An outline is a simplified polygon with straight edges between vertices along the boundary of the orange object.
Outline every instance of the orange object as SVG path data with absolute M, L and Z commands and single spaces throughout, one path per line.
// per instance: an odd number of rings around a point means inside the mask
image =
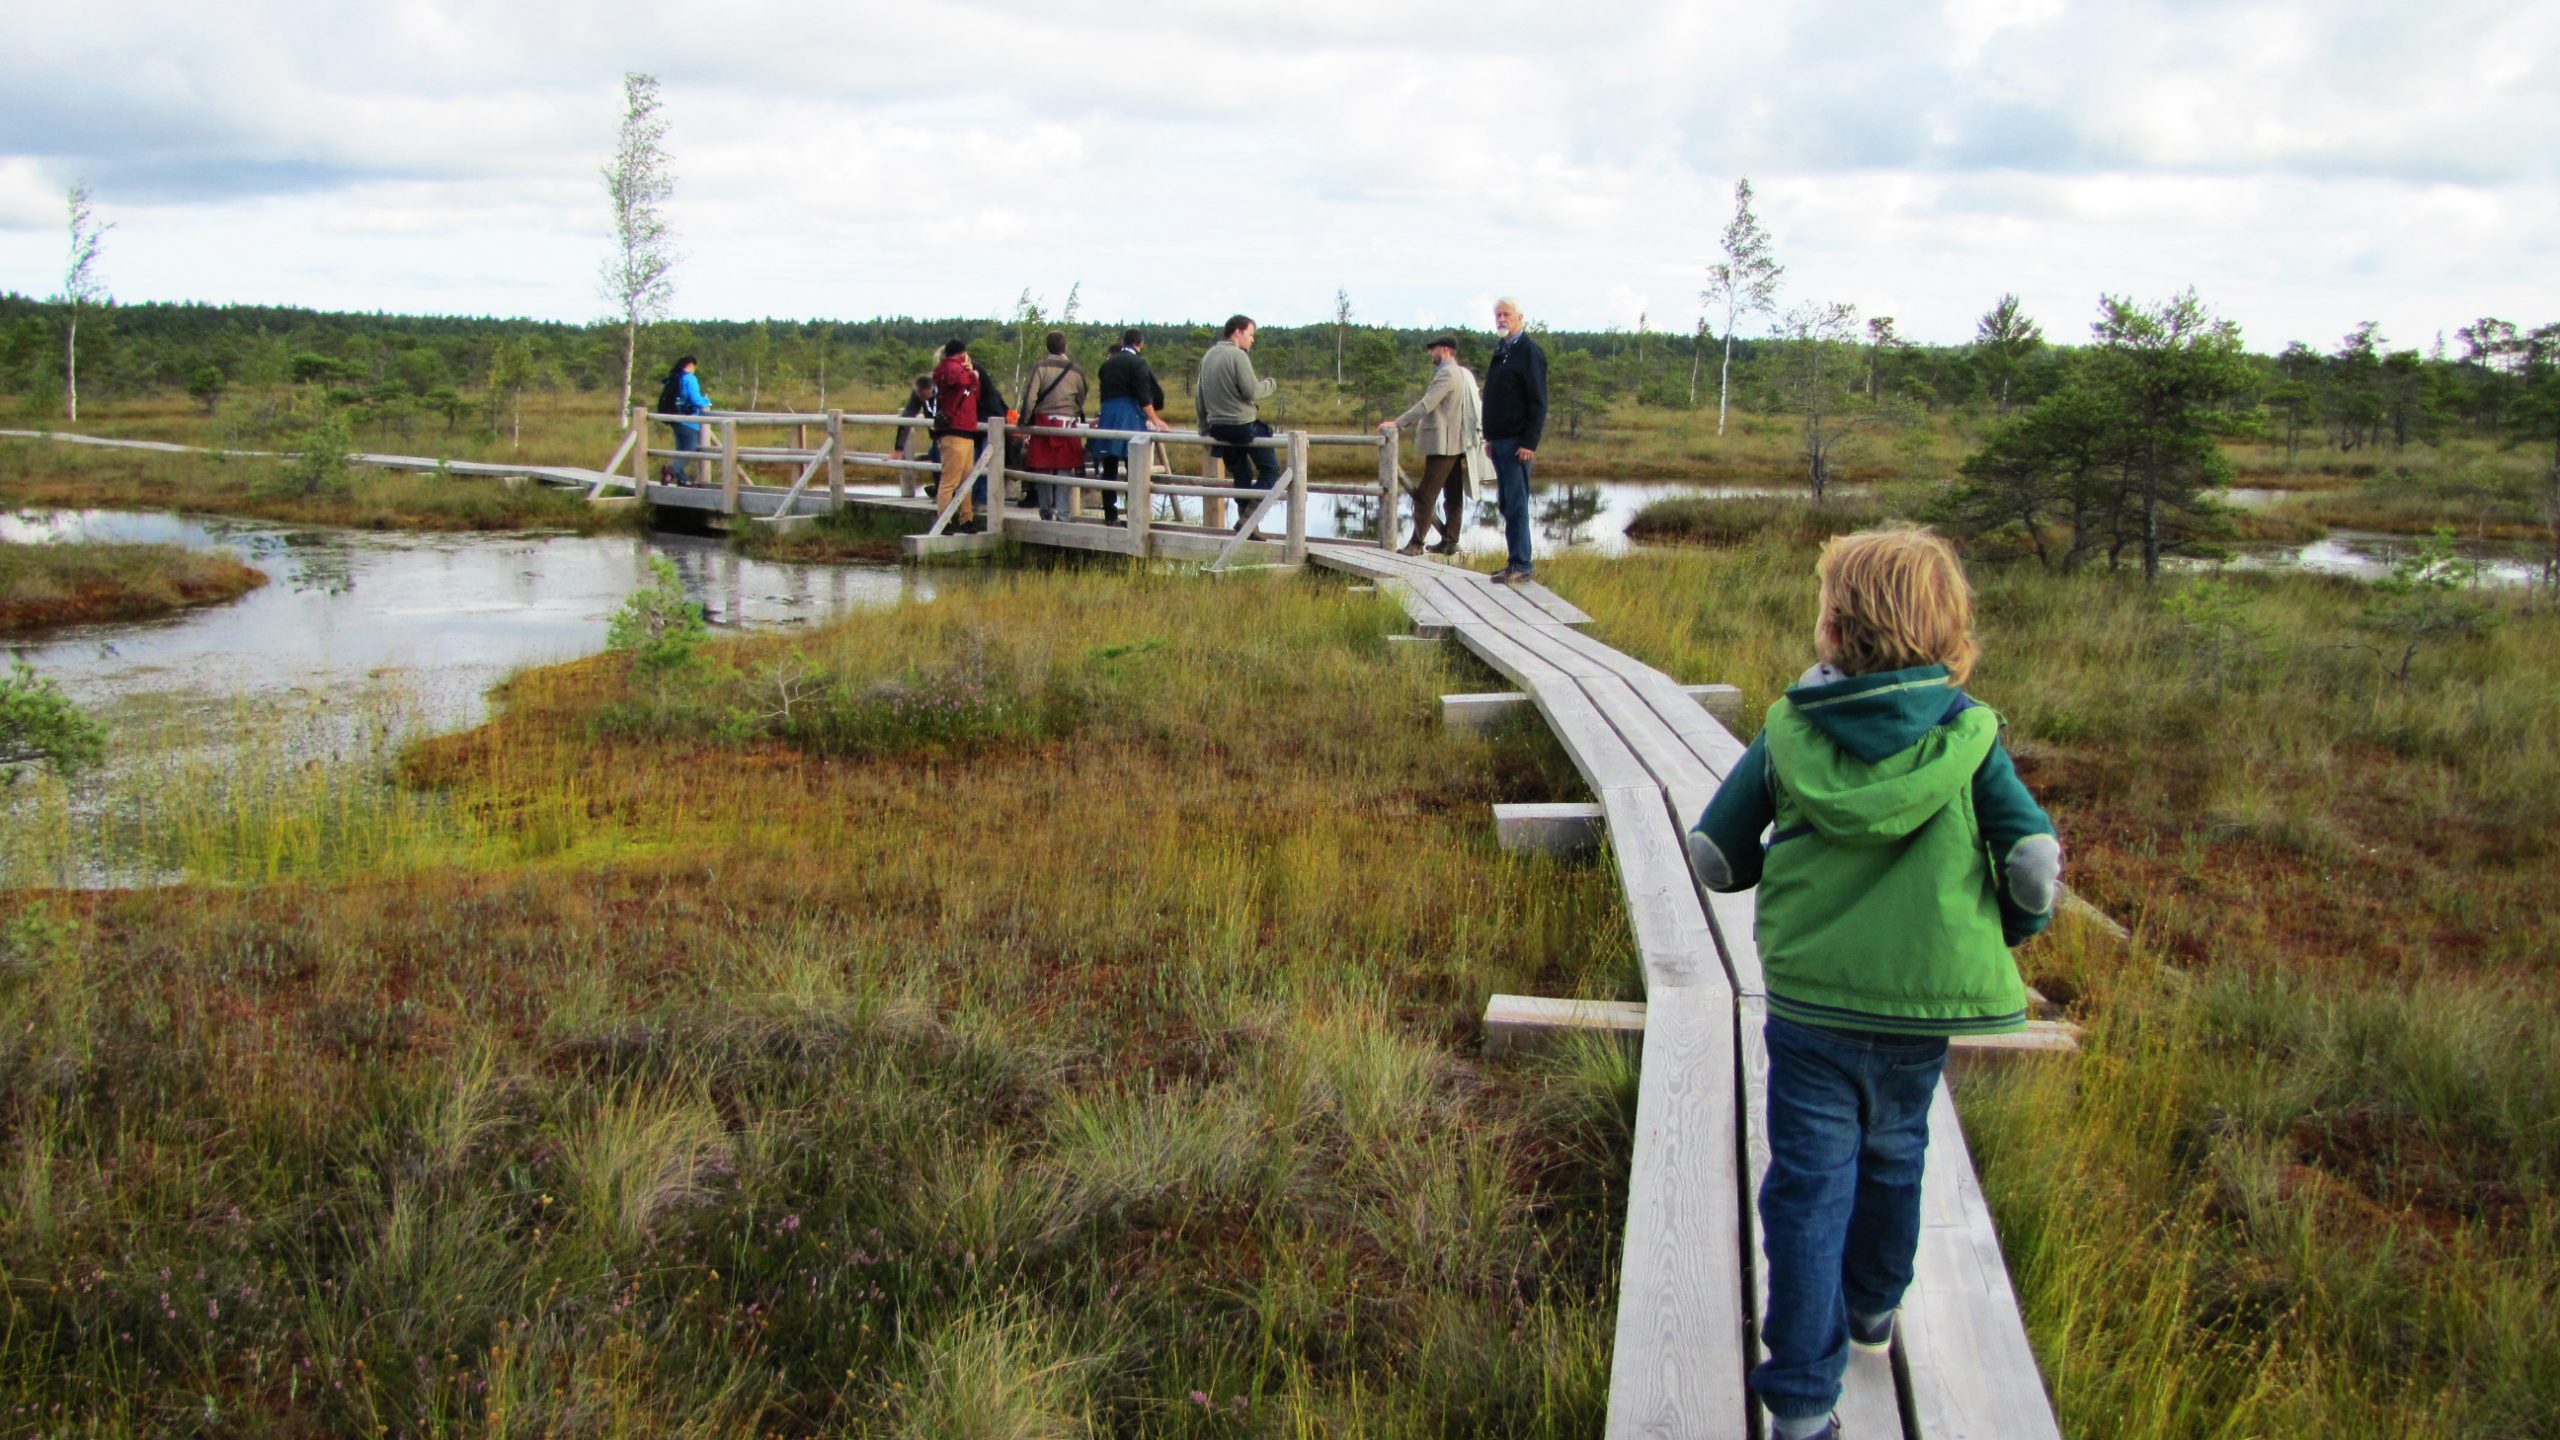
M 1010 425 L 1017 423 L 1019 418 L 1019 414 L 1018 410 L 1012 409 L 1008 409 L 1005 413 L 1006 422 Z

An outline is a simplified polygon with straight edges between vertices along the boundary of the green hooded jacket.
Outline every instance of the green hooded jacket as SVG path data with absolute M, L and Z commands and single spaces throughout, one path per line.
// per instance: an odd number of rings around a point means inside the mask
M 2025 989 L 2007 947 L 2044 927 L 2059 857 L 2050 822 L 2021 785 L 1999 744 L 2000 717 L 1956 688 L 1942 666 L 1800 684 L 1770 708 L 1762 732 L 1700 821 L 1692 856 L 1707 852 L 1700 878 L 1723 890 L 1758 883 L 1756 936 L 1772 1015 L 1830 1028 L 1931 1035 L 1996 1033 L 2025 1025 Z M 2032 905 L 2008 894 L 2002 869 L 2043 855 Z M 1764 849 L 1757 844 L 1762 826 L 1775 826 Z M 1758 861 L 1735 868 L 1726 856 Z

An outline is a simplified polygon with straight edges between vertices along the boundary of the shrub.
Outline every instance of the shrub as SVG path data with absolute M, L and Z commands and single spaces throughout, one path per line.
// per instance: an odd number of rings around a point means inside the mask
M 607 641 L 610 649 L 630 655 L 635 672 L 660 678 L 693 668 L 708 631 L 701 605 L 687 596 L 673 563 L 662 555 L 650 559 L 652 583 L 630 595 L 608 624 Z
M 96 765 L 104 757 L 104 729 L 46 677 L 39 677 L 22 658 L 14 662 L 10 676 L 0 680 L 0 774 L 13 784 L 27 764 L 50 764 L 58 773 L 69 774 Z

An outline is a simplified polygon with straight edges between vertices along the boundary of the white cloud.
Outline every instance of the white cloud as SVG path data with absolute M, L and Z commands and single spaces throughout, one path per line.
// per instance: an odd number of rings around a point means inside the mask
M 1055 306 L 1078 280 L 1093 318 L 1320 320 L 1341 285 L 1366 317 L 1480 317 L 1502 291 L 1554 325 L 1687 330 L 1737 173 L 1756 179 L 1793 299 L 1848 298 L 1920 339 L 1959 340 L 1998 292 L 2020 290 L 2057 338 L 2077 337 L 2101 290 L 2154 296 L 2193 283 L 2262 344 L 2331 337 L 2363 317 L 2412 342 L 2483 312 L 2560 317 L 2547 258 L 2560 225 L 2560 178 L 2546 137 L 2560 127 L 2560 21 L 2547 8 L 2458 0 L 2419 10 L 2372 0 L 1834 3 L 1740 9 L 1650 0 L 1605 11 L 1505 0 L 1450 13 L 1348 0 L 1191 6 L 1136 0 L 1109 13 L 1022 17 L 994 4 L 642 6 L 406 0 L 376 7 L 256 0 L 219 10 L 158 0 L 27 0 L 12 27 L 21 82 L 0 98 L 0 286 L 42 293 L 59 264 L 62 186 L 85 174 L 118 229 L 101 264 L 120 295 L 593 317 L 606 233 L 596 168 L 611 146 L 624 68 L 661 73 L 678 175 L 679 310 L 716 315 L 991 314 L 1027 285 Z

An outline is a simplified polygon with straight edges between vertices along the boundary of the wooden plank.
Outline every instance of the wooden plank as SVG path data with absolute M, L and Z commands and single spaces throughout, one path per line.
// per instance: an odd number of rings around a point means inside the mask
M 1131 553 L 1131 537 L 1129 531 L 1088 522 L 1040 519 L 1035 515 L 1016 515 L 1009 520 L 1005 533 L 1016 541 L 1065 549 L 1124 554 Z
M 1620 678 L 1606 677 L 1578 677 L 1578 683 L 1652 776 L 1670 803 L 1672 816 L 1682 831 L 1704 810 L 1716 791 L 1717 778 Z
M 1152 468 L 1154 461 L 1154 449 L 1151 435 L 1128 440 L 1124 462 L 1128 487 L 1125 493 L 1125 519 L 1129 532 L 1132 553 L 1142 557 L 1150 553 L 1148 537 L 1153 518 Z
M 793 513 L 808 485 L 826 464 L 832 452 L 826 451 L 811 459 L 790 488 L 772 507 L 768 513 L 775 518 L 784 517 Z
M 1729 978 L 1738 997 L 1757 997 L 1765 995 L 1763 973 L 1756 944 L 1756 900 L 1751 892 L 1725 893 L 1700 890 Z
M 1618 869 L 1630 921 L 1650 995 L 1666 988 L 1695 988 L 1728 997 L 1733 994 L 1686 864 L 1685 849 L 1671 824 L 1659 790 L 1648 784 L 1605 790 L 1601 796 L 1611 853 Z
M 1987 1204 L 1983 1200 L 1950 1092 L 1942 1084 L 1930 1110 L 1930 1141 L 1923 1185 L 1923 1225 L 1913 1284 L 1902 1309 L 1897 1342 L 1915 1427 L 1913 1434 L 1923 1440 L 2057 1440 L 2061 1433 L 2028 1340 Z
M 1498 846 L 1504 853 L 1565 856 L 1586 853 L 1598 849 L 1603 835 L 1603 813 L 1600 805 L 1569 803 L 1499 803 L 1492 806 Z
M 985 424 L 981 467 L 987 475 L 987 500 L 984 517 L 985 533 L 991 536 L 1000 535 L 1006 526 L 1007 499 L 1002 471 L 1006 430 L 1004 419 L 999 415 L 988 419 Z
M 1530 706 L 1529 696 L 1519 692 L 1480 692 L 1442 695 L 1441 711 L 1445 731 L 1479 736 L 1490 731 L 1504 720 Z
M 1544 585 L 1534 581 L 1522 581 L 1514 587 L 1516 592 L 1560 623 L 1570 626 L 1584 626 L 1593 623 L 1591 617 Z
M 648 419 L 639 406 L 633 406 L 637 421 L 632 428 L 642 437 L 632 457 L 631 470 L 632 487 L 635 498 L 641 495 L 647 482 L 648 447 L 646 441 Z
M 1731 771 L 1747 747 L 1704 710 L 1698 701 L 1668 675 L 1579 632 L 1557 627 L 1547 635 L 1554 646 L 1580 654 L 1629 682 L 1655 713 L 1718 778 Z M 1738 691 L 1732 693 L 1738 707 Z
M 1533 1052 L 1562 1034 L 1577 1032 L 1604 1035 L 1640 1044 L 1645 1029 L 1647 1006 L 1642 1002 L 1559 999 L 1496 994 L 1490 1000 L 1484 1015 L 1484 1054 L 1491 1059 Z
M 1447 633 L 1448 622 L 1437 607 L 1400 582 L 1392 582 L 1414 625 L 1416 633 L 1432 639 Z
M 1289 494 L 1285 535 L 1286 559 L 1289 564 L 1304 564 L 1307 557 L 1307 481 L 1310 474 L 1310 449 L 1308 433 L 1302 430 L 1292 430 L 1287 461 L 1289 472 L 1295 479 Z
M 2007 1069 L 2034 1056 L 2065 1056 L 2078 1054 L 2083 1036 L 2079 1026 L 2066 1021 L 2031 1020 L 2025 1030 L 2005 1034 L 1955 1037 L 1951 1040 L 1947 1071 L 1951 1084 L 1981 1073 Z
M 825 447 L 828 458 L 828 480 L 830 509 L 841 509 L 844 498 L 844 463 L 843 412 L 839 409 L 831 409 L 828 413 Z
M 722 447 L 721 468 L 723 503 L 721 508 L 723 513 L 733 515 L 738 513 L 739 486 L 741 481 L 736 421 L 732 419 L 722 422 Z
M 962 533 L 958 534 L 915 534 L 902 537 L 902 554 L 911 559 L 949 555 L 984 554 L 993 553 L 998 547 L 998 537 L 983 533 Z
M 1517 586 L 1493 583 L 1489 578 L 1479 578 L 1474 582 L 1482 586 L 1488 598 L 1521 624 L 1542 628 L 1559 626 L 1563 623 L 1521 594 Z M 1443 566 L 1444 569 L 1456 570 L 1460 567 Z M 1467 571 L 1472 577 L 1477 572 Z
M 1672 987 L 1649 1000 L 1605 1434 L 1612 1440 L 1737 1436 L 1746 1433 L 1744 1294 L 1733 1011 L 1717 993 Z
M 1392 552 L 1396 549 L 1398 476 L 1397 447 L 1392 443 L 1380 443 L 1378 451 L 1378 483 L 1379 509 L 1376 544 L 1381 551 Z
M 1541 711 L 1594 794 L 1625 786 L 1652 786 L 1650 777 L 1577 685 L 1488 625 L 1465 623 L 1452 627 L 1466 647 L 1534 696 Z
M 1490 727 L 1508 710 L 1532 706 L 1531 698 L 1523 692 L 1474 692 L 1458 696 L 1444 696 L 1444 719 L 1454 729 L 1478 729 Z M 1701 704 L 1721 704 L 1728 699 L 1738 700 L 1738 689 L 1727 685 L 1683 685 L 1681 690 L 1700 700 Z M 1448 703 L 1452 698 L 1462 702 L 1463 715 L 1454 712 Z
M 591 501 L 595 500 L 606 486 L 616 478 L 616 472 L 643 436 L 644 432 L 635 425 L 627 428 L 621 444 L 598 473 L 585 498 Z
M 937 538 L 944 536 L 962 505 L 968 501 L 977 478 L 988 473 L 989 457 L 982 453 L 975 457 L 970 469 L 957 484 L 947 501 L 937 499 L 938 510 L 924 535 Z M 1000 498 L 991 484 L 990 509 L 995 508 Z M 923 553 L 911 547 L 906 552 L 911 555 Z
M 1285 500 L 1295 477 L 1284 473 L 1270 490 L 1263 493 L 1250 511 L 1240 520 L 1232 538 L 1222 547 L 1208 568 L 1213 571 L 1224 569 L 1239 547 L 1259 537 L 1261 524 L 1275 505 Z M 1241 512 L 1245 506 L 1240 500 L 1237 506 Z
M 1730 684 L 1692 684 L 1679 687 L 1715 720 L 1729 731 L 1739 722 L 1742 705 L 1742 696 L 1738 687 Z

